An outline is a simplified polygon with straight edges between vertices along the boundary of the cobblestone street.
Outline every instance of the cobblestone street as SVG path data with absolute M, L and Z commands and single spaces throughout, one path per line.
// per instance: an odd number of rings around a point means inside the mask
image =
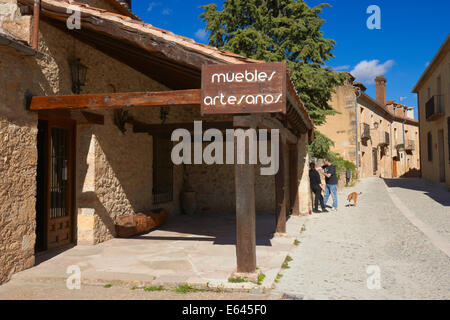
M 293 260 L 285 270 L 273 294 L 301 299 L 450 299 L 450 259 L 448 255 L 450 243 L 450 194 L 444 188 L 419 179 L 392 179 L 385 182 L 377 177 L 363 180 L 353 188 L 347 188 L 339 192 L 339 211 L 315 214 L 306 222 L 306 229 L 300 237 L 300 244 L 290 253 Z M 379 266 L 381 289 L 368 289 L 367 281 L 374 273 L 367 273 L 367 266 Z M 354 191 L 362 192 L 357 207 L 345 207 L 347 194 Z

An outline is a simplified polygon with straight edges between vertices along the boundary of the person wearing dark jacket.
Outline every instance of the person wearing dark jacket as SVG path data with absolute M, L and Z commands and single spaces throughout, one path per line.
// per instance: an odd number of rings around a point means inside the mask
M 315 163 L 310 163 L 309 177 L 310 179 L 310 185 L 312 192 L 314 192 L 315 196 L 314 207 L 314 212 L 319 212 L 318 210 L 319 202 L 322 209 L 322 212 L 328 212 L 325 207 L 324 200 L 322 194 L 322 190 L 323 192 L 324 188 L 322 184 L 319 172 L 317 171 L 315 167 Z
M 337 191 L 337 187 L 338 181 L 336 173 L 336 168 L 333 166 L 328 158 L 324 158 L 324 167 L 323 165 L 321 169 L 318 169 L 324 174 L 326 183 L 325 190 L 324 202 L 326 205 L 330 195 L 332 196 L 333 200 L 333 206 L 331 210 L 332 211 L 337 211 L 338 205 Z

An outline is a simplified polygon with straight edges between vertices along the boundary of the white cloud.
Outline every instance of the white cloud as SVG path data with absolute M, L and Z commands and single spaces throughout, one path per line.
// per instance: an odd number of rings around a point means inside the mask
M 381 64 L 379 60 L 364 60 L 359 62 L 350 73 L 359 81 L 368 84 L 373 84 L 375 77 L 379 75 L 383 75 L 388 72 L 390 68 L 394 65 L 394 60 L 389 60 Z
M 407 97 L 406 96 L 402 96 L 399 98 L 400 102 L 401 102 L 407 99 Z
M 344 66 L 340 66 L 334 67 L 334 70 L 339 71 L 347 70 L 351 68 L 350 67 L 349 65 L 342 65 Z
M 195 37 L 199 40 L 203 41 L 207 39 L 208 34 L 207 33 L 204 29 L 198 29 L 195 33 Z
M 153 2 L 151 2 L 148 7 L 147 10 L 148 12 L 152 11 L 154 7 L 158 5 L 157 3 Z
M 428 67 L 430 63 L 431 62 L 426 62 L 425 65 L 425 67 Z
M 164 15 L 170 15 L 172 12 L 172 10 L 167 8 L 163 10 L 162 13 Z

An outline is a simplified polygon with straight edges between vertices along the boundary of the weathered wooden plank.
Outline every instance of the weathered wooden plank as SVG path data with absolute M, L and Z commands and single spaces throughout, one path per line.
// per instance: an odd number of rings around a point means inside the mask
M 49 110 L 65 110 L 89 108 L 110 108 L 133 107 L 168 106 L 191 105 L 200 105 L 200 89 L 194 89 L 192 90 L 182 90 L 158 92 L 117 93 L 101 94 L 87 94 L 77 95 L 55 96 L 40 96 L 32 97 L 29 109 L 32 111 Z
M 228 64 L 222 65 L 204 65 L 202 68 L 202 95 L 201 114 L 217 114 L 232 113 L 236 114 L 257 113 L 265 113 L 286 112 L 286 62 L 278 62 L 280 63 L 236 64 L 232 65 Z
M 289 187 L 290 193 L 290 206 L 291 214 L 295 216 L 299 216 L 299 197 L 298 190 L 299 192 L 298 167 L 298 144 L 289 144 L 289 171 L 290 183 Z
M 238 164 L 235 158 L 235 184 L 236 208 L 236 243 L 237 273 L 256 273 L 256 227 L 255 204 L 255 178 L 254 165 L 246 164 Z M 238 154 L 237 141 L 235 141 L 235 157 Z M 247 142 L 245 152 L 249 153 Z
M 194 123 L 192 122 L 179 123 L 161 124 L 149 124 L 134 120 L 133 123 L 133 132 L 138 133 L 160 134 L 164 133 L 168 133 L 173 131 L 177 129 L 185 129 L 189 131 L 194 131 Z M 202 130 L 204 131 L 212 128 L 220 130 L 233 129 L 233 121 L 218 121 L 216 122 L 202 122 Z
M 130 26 L 120 20 L 108 17 L 97 12 L 93 12 L 89 9 L 84 7 L 80 7 L 81 21 L 81 27 L 101 33 L 120 41 L 141 47 L 149 52 L 156 53 L 176 61 L 182 61 L 190 65 L 200 69 L 203 64 L 213 64 L 217 63 L 217 59 L 210 57 L 206 54 L 167 40 L 154 34 L 145 32 L 136 27 Z M 41 6 L 41 15 L 61 21 L 65 23 L 70 15 L 67 12 L 67 8 L 70 4 L 65 2 L 49 1 L 42 1 Z M 21 4 L 34 5 L 34 0 L 18 0 Z
M 38 115 L 39 119 L 46 120 L 52 120 L 60 122 L 74 122 L 77 124 L 89 124 L 104 125 L 104 116 L 90 112 L 78 110 L 42 110 L 38 111 Z
M 283 140 L 282 136 L 280 136 L 279 143 L 279 170 L 275 176 L 275 180 L 276 218 L 276 233 L 281 234 L 286 233 L 286 224 L 287 202 L 287 186 L 285 178 L 285 169 L 286 171 L 285 162 L 286 144 Z

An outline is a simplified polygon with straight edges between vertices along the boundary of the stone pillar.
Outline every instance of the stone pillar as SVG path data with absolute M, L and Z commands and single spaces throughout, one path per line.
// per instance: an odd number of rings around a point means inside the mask
M 95 173 L 96 153 L 95 153 L 97 141 L 91 126 L 83 125 L 78 127 L 77 148 L 77 228 L 77 244 L 84 245 L 92 245 L 96 244 L 95 235 L 96 216 L 95 211 L 95 203 L 96 199 L 95 192 Z
M 311 213 L 312 209 L 312 196 L 310 187 L 309 176 L 309 166 L 308 143 L 308 134 L 302 134 L 299 140 L 297 145 L 298 155 L 298 162 L 299 174 L 298 176 L 300 180 L 298 191 L 299 205 L 299 215 L 307 215 Z

